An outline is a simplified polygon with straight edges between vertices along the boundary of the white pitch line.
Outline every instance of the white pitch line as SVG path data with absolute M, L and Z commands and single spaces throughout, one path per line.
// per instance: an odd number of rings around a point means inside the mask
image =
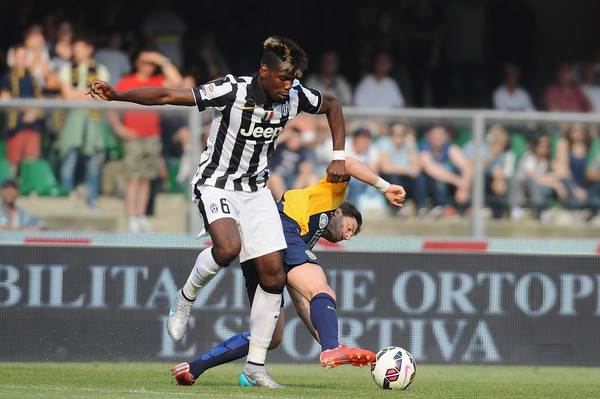
M 107 394 L 120 394 L 127 393 L 134 394 L 138 393 L 146 395 L 158 395 L 162 396 L 169 395 L 192 396 L 197 398 L 201 392 L 164 391 L 150 391 L 143 388 L 139 389 L 108 389 L 104 388 L 74 387 L 62 387 L 38 385 L 33 386 L 29 385 L 0 385 L 0 388 L 15 390 L 28 390 L 37 389 L 49 391 L 62 391 L 83 392 Z M 252 398 L 264 398 L 264 396 L 243 393 L 235 394 L 211 393 L 210 396 L 212 397 L 231 398 L 235 397 Z M 298 399 L 295 397 L 287 397 L 277 396 L 278 399 Z

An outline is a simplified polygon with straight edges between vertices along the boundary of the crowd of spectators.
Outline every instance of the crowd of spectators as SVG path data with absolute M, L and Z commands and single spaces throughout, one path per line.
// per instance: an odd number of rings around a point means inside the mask
M 511 111 L 600 112 L 600 62 L 594 53 L 556 64 L 555 81 L 548 82 L 538 96 L 531 91 L 531 64 L 526 51 L 506 50 L 503 58 L 496 54 L 500 77 L 486 76 L 484 42 L 486 19 L 497 4 L 466 0 L 443 2 L 432 0 L 406 1 L 394 5 L 375 1 L 361 6 L 355 32 L 374 31 L 355 40 L 355 49 L 348 51 L 348 41 L 322 40 L 323 47 L 315 48 L 300 41 L 314 61 L 302 83 L 337 96 L 343 105 L 389 109 L 400 107 L 485 107 Z M 240 39 L 216 32 L 210 23 L 198 30 L 172 0 L 161 0 L 149 3 L 135 23 L 125 20 L 122 3 L 109 1 L 103 11 L 102 28 L 90 29 L 88 11 L 80 6 L 36 12 L 26 1 L 12 22 L 15 31 L 0 40 L 0 98 L 54 98 L 89 102 L 83 91 L 95 77 L 106 80 L 120 89 L 162 84 L 172 87 L 192 87 L 228 73 L 254 74 L 260 52 L 239 44 Z M 152 213 L 152 197 L 171 180 L 185 187 L 189 166 L 178 161 L 189 156 L 190 141 L 185 118 L 148 111 L 117 113 L 83 110 L 14 109 L 0 116 L 4 156 L 10 164 L 10 176 L 19 177 L 20 163 L 42 158 L 47 160 L 62 185 L 75 197 L 78 184 L 85 186 L 85 202 L 91 211 L 100 212 L 98 197 L 102 194 L 124 196 L 130 231 L 151 231 L 145 215 Z M 534 217 L 549 221 L 554 204 L 574 212 L 587 221 L 596 215 L 600 200 L 600 161 L 596 126 L 575 125 L 506 124 L 488 126 L 484 147 L 486 203 L 495 219 Z M 461 127 L 442 122 L 434 123 L 372 119 L 348 122 L 347 153 L 360 160 L 391 182 L 405 186 L 412 202 L 404 209 L 388 209 L 393 215 L 435 218 L 469 214 L 473 172 L 473 143 L 461 134 Z M 276 198 L 286 189 L 304 187 L 320 179 L 329 160 L 331 140 L 323 117 L 296 118 L 281 137 L 272 161 L 270 186 Z M 365 184 L 350 184 L 347 197 L 365 211 L 386 208 Z M 120 190 L 116 182 L 114 162 L 121 160 L 126 177 Z M 522 26 L 531 23 L 527 10 L 510 1 L 506 6 L 519 8 Z M 243 41 L 261 42 L 262 31 L 249 30 Z M 243 13 L 244 5 L 228 5 L 221 12 Z
M 545 223 L 555 222 L 562 213 L 572 221 L 588 222 L 597 216 L 600 205 L 600 140 L 597 127 L 581 123 L 546 124 L 532 127 L 528 124 L 518 127 L 514 125 L 497 123 L 487 126 L 482 153 L 484 172 L 484 202 L 490 218 L 518 221 L 528 218 L 540 220 Z M 470 131 L 463 126 L 443 121 L 432 123 L 417 121 L 410 123 L 397 121 L 387 125 L 372 119 L 362 119 L 349 122 L 346 153 L 364 163 L 387 180 L 405 187 L 408 199 L 405 208 L 389 208 L 383 213 L 385 205 L 368 187 L 357 182 L 348 186 L 347 199 L 357 205 L 361 211 L 372 214 L 431 219 L 466 216 L 471 212 L 472 188 L 474 169 L 474 143 Z M 320 158 L 320 151 L 306 151 L 324 145 L 332 148 L 328 139 L 315 144 L 329 133 L 317 133 L 319 118 L 311 117 L 312 121 L 291 124 L 281 136 L 293 137 L 294 142 L 303 141 L 303 148 L 294 147 L 296 168 L 289 168 L 285 179 L 287 186 L 277 185 L 274 195 L 290 188 L 300 188 L 321 177 L 328 158 Z M 276 147 L 274 160 L 279 160 L 289 149 L 287 145 Z M 280 160 L 273 163 L 274 174 L 278 173 Z

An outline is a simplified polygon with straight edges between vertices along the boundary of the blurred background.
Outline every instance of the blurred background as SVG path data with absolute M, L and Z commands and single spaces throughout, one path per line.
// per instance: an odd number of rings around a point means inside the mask
M 156 84 L 190 88 L 227 74 L 254 75 L 258 69 L 264 39 L 274 34 L 290 37 L 308 52 L 310 66 L 302 80 L 305 85 L 333 93 L 342 101 L 347 122 L 347 151 L 386 178 L 405 187 L 409 196 L 405 209 L 390 209 L 374 189 L 358 184 L 349 188 L 348 199 L 357 204 L 367 219 L 362 235 L 549 236 L 593 237 L 600 233 L 600 165 L 599 148 L 600 76 L 599 3 L 594 1 L 474 0 L 430 0 L 319 2 L 284 2 L 273 7 L 230 1 L 177 2 L 168 0 L 89 3 L 70 1 L 6 1 L 0 5 L 0 75 L 0 180 L 12 179 L 3 188 L 3 202 L 12 202 L 32 214 L 28 223 L 2 219 L 3 228 L 121 232 L 198 232 L 196 211 L 189 201 L 189 183 L 206 137 L 210 114 L 184 108 L 159 108 L 149 113 L 154 124 L 145 134 L 155 136 L 157 154 L 146 167 L 150 171 L 150 179 L 133 176 L 125 159 L 128 142 L 133 141 L 126 116 L 133 108 L 93 103 L 80 94 L 93 77 L 105 78 L 115 86 L 126 87 L 128 76 L 146 74 Z M 302 115 L 287 126 L 271 164 L 271 188 L 276 199 L 286 189 L 303 187 L 320 179 L 329 160 L 331 144 L 325 119 Z M 38 98 L 35 109 L 27 101 Z

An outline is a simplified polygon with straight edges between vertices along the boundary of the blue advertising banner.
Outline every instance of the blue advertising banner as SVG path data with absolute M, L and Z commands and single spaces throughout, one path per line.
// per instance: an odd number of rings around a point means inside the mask
M 600 347 L 596 342 L 600 325 L 600 260 L 595 256 L 539 255 L 474 253 L 382 253 L 325 251 L 316 253 L 337 296 L 340 342 L 376 351 L 388 345 L 402 346 L 410 351 L 419 363 L 444 364 L 564 365 L 600 366 Z M 237 263 L 225 269 L 199 294 L 193 310 L 187 335 L 181 343 L 172 342 L 165 331 L 165 322 L 173 295 L 185 282 L 200 248 L 171 248 L 3 245 L 0 252 L 0 361 L 183 361 L 195 357 L 232 335 L 249 330 L 249 306 L 240 269 Z M 283 344 L 267 356 L 267 362 L 317 362 L 321 349 L 303 325 L 286 295 L 286 324 Z

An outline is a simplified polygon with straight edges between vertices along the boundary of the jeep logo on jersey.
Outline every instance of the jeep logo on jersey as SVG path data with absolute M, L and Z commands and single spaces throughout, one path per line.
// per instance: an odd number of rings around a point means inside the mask
M 258 125 L 253 121 L 250 126 L 247 130 L 243 128 L 239 129 L 241 134 L 246 137 L 252 137 L 258 139 L 262 138 L 265 139 L 276 139 L 283 130 L 282 126 L 273 127 L 272 125 L 268 125 L 265 127 Z

